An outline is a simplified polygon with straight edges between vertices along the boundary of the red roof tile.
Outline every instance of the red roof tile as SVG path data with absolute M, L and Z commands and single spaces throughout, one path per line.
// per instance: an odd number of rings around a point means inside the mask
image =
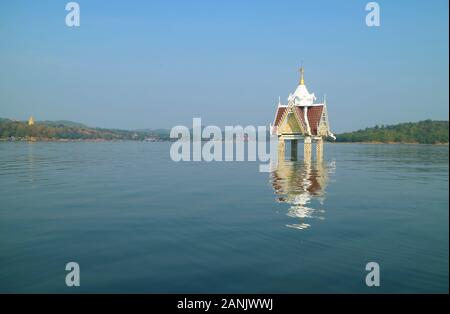
M 309 123 L 312 135 L 317 135 L 319 125 L 321 116 L 322 116 L 323 106 L 312 106 L 314 107 L 309 107 L 307 112 L 307 116 Z
M 281 119 L 284 113 L 287 108 L 285 107 L 278 107 L 274 123 L 275 124 L 273 125 L 278 127 L 278 125 L 281 121 Z
M 318 135 L 318 129 L 323 110 L 323 105 L 317 106 L 308 107 L 307 116 L 308 121 L 312 135 Z M 304 113 L 304 107 L 296 106 L 295 108 L 296 114 L 300 121 L 302 129 L 306 129 L 306 123 Z M 278 127 L 284 114 L 287 109 L 286 107 L 278 107 L 277 112 L 275 117 L 274 126 Z

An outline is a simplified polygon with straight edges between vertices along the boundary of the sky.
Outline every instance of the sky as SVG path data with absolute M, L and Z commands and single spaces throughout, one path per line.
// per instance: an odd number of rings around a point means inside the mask
M 130 129 L 151 128 L 171 128 L 176 125 L 192 126 L 192 117 L 201 117 L 203 125 L 267 125 L 273 121 L 279 95 L 283 104 L 299 83 L 299 66 L 304 65 L 306 86 L 321 102 L 325 93 L 332 132 L 350 131 L 375 125 L 431 119 L 448 120 L 449 110 L 449 7 L 448 0 L 419 1 L 399 0 L 376 1 L 380 7 L 380 27 L 368 27 L 365 22 L 367 1 L 354 0 L 260 1 L 240 0 L 170 1 L 80 0 L 80 27 L 66 27 L 66 1 L 54 0 L 1 0 L 0 5 L 0 117 L 23 120 L 32 115 L 38 120 L 71 120 L 98 127 Z

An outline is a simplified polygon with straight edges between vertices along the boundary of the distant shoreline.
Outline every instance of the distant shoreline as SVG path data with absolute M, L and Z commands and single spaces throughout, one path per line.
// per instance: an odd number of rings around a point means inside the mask
M 22 139 L 16 139 L 0 138 L 0 142 L 59 142 L 63 143 L 74 142 L 125 142 L 171 142 L 171 140 L 158 139 L 144 140 L 122 139 L 105 139 L 101 138 L 95 139 L 94 138 L 88 139 L 56 139 L 44 138 Z
M 448 146 L 449 144 L 449 142 L 437 143 L 429 143 L 409 142 L 382 142 L 378 141 L 370 142 L 364 141 L 358 142 L 354 141 L 356 142 L 327 142 L 325 143 L 338 144 L 363 144 L 382 145 L 380 144 L 389 145 L 397 144 L 408 145 L 429 145 L 444 146 Z
M 146 142 L 150 143 L 161 142 L 173 142 L 177 139 L 160 139 L 144 140 L 122 139 L 105 139 L 101 138 L 95 139 L 56 139 L 44 138 L 22 139 L 16 139 L 0 138 L 0 142 L 57 142 L 61 143 L 78 142 Z M 345 142 L 327 141 L 324 143 L 331 144 L 360 144 L 383 145 L 427 145 L 444 146 L 448 146 L 450 142 L 434 143 L 405 142 L 385 142 L 377 141 L 369 142 L 371 141 L 351 142 Z
M 124 141 L 170 142 L 178 140 L 170 137 L 171 130 L 161 129 L 154 130 L 150 129 L 127 130 L 94 128 L 75 122 L 62 120 L 56 121 L 46 121 L 38 122 L 30 118 L 29 122 L 23 121 L 16 121 L 0 118 L 0 141 L 78 142 L 82 141 L 89 142 Z M 387 144 L 421 144 L 448 145 L 449 141 L 449 121 L 427 120 L 416 122 L 409 122 L 392 125 L 382 125 L 350 132 L 335 134 L 335 141 L 330 138 L 326 138 L 325 141 L 333 143 Z M 266 137 L 270 133 L 266 131 Z M 210 139 L 204 139 L 205 142 Z

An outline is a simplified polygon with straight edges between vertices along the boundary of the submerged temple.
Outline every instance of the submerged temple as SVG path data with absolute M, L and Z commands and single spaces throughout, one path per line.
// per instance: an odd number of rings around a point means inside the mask
M 300 68 L 301 74 L 299 84 L 294 92 L 290 94 L 285 105 L 279 101 L 276 112 L 273 124 L 271 124 L 271 134 L 278 136 L 278 150 L 280 155 L 284 159 L 286 141 L 291 141 L 291 159 L 297 159 L 297 153 L 298 141 L 302 140 L 304 144 L 304 160 L 311 160 L 312 156 L 312 144 L 316 143 L 316 159 L 321 160 L 323 156 L 323 137 L 334 137 L 333 133 L 330 131 L 328 117 L 326 102 L 325 97 L 323 103 L 315 103 L 316 99 L 315 95 L 307 90 L 304 79 L 304 69 Z

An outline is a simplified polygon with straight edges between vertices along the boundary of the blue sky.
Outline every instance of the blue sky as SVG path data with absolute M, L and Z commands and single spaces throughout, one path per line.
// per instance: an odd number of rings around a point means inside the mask
M 93 126 L 123 128 L 170 128 L 176 124 L 191 125 L 193 117 L 202 117 L 203 124 L 226 125 L 265 125 L 272 121 L 279 95 L 283 101 L 296 87 L 299 75 L 298 68 L 303 60 L 307 88 L 321 100 L 326 92 L 332 131 L 339 132 L 375 125 L 427 119 L 448 119 L 449 83 L 448 0 L 420 1 L 378 1 L 381 9 L 381 27 L 371 29 L 365 25 L 365 1 L 354 0 L 262 1 L 120 1 L 80 0 L 81 25 L 78 29 L 65 26 L 65 1 L 0 1 L 0 117 L 25 119 L 32 115 L 38 120 L 73 120 Z

